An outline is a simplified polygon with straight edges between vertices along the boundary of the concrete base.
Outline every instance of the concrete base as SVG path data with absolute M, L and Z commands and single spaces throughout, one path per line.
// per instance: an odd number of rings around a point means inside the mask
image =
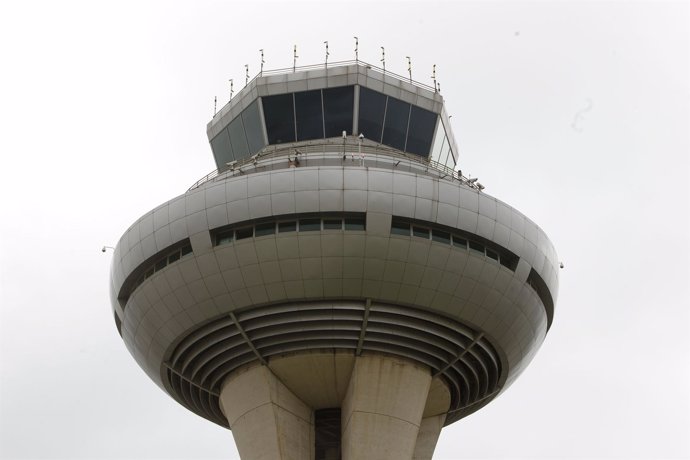
M 357 357 L 347 393 L 342 406 L 342 460 L 394 460 L 411 459 L 414 452 L 415 444 L 431 381 L 430 370 L 409 360 L 380 355 Z
M 450 393 L 442 379 L 432 379 L 429 368 L 411 360 L 382 354 L 369 354 L 356 357 L 351 353 L 324 351 L 274 357 L 266 366 L 257 364 L 234 373 L 223 383 L 219 403 L 228 420 L 242 460 L 264 460 L 315 460 L 315 410 L 340 410 L 340 450 L 335 443 L 326 449 L 320 444 L 321 456 L 345 460 L 413 460 L 431 459 L 450 404 Z M 334 429 L 324 424 L 326 430 Z
M 231 376 L 224 382 L 220 397 L 220 405 L 229 423 L 241 458 L 249 460 L 297 460 L 314 459 L 313 411 L 283 385 L 266 366 L 255 366 Z

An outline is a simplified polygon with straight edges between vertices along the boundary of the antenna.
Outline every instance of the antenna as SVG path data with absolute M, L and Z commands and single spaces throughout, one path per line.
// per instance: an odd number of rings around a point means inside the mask
M 294 45 L 293 52 L 293 73 L 295 72 L 296 66 L 296 61 L 298 57 L 297 52 L 297 45 Z
M 215 118 L 217 111 L 217 96 L 214 96 L 214 115 L 213 115 Z
M 329 53 L 329 48 L 328 41 L 324 41 L 326 50 L 325 59 L 325 66 L 327 69 Z
M 434 83 L 434 88 L 436 92 L 437 90 L 436 73 L 436 64 L 433 64 L 432 76 L 430 77 L 432 78 Z
M 354 51 L 355 51 L 356 62 L 358 62 L 358 37 L 354 36 L 356 37 L 352 37 L 355 39 L 355 47 Z
M 408 61 L 408 67 L 409 79 L 411 83 L 412 81 L 412 73 L 411 58 L 408 56 L 406 56 L 406 57 Z
M 380 61 L 381 61 L 383 65 L 383 70 L 385 74 L 385 49 L 382 45 L 381 47 L 382 53 L 382 57 Z
M 439 81 L 436 85 L 437 85 L 437 92 L 440 93 L 441 91 L 441 86 Z
M 233 89 L 233 79 L 229 79 L 230 85 L 230 100 L 232 99 L 234 90 Z
M 248 64 L 245 64 L 246 77 L 245 82 L 245 87 L 248 84 L 249 80 L 249 75 Z
M 260 71 L 259 75 L 261 76 L 263 72 L 263 67 L 265 62 L 264 59 L 264 50 L 262 49 L 260 49 L 261 56 L 260 67 Z

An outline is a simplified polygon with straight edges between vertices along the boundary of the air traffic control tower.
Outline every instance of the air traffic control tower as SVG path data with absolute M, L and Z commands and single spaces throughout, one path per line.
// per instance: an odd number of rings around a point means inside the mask
M 480 184 L 457 173 L 458 151 L 441 96 L 435 89 L 359 62 L 261 73 L 212 118 L 206 129 L 217 168 L 181 195 L 146 213 L 126 231 L 115 248 L 110 283 L 114 321 L 127 348 L 149 377 L 164 391 L 190 411 L 231 430 L 242 459 L 391 460 L 431 458 L 442 428 L 482 408 L 506 389 L 532 359 L 551 326 L 558 287 L 557 253 L 544 232 L 521 212 L 483 192 Z

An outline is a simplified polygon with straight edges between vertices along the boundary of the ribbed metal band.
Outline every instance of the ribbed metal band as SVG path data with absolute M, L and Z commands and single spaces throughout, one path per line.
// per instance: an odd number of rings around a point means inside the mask
M 408 358 L 429 366 L 432 372 L 445 380 L 451 392 L 451 403 L 446 422 L 451 423 L 474 411 L 498 393 L 502 367 L 498 353 L 483 334 L 449 318 L 423 310 L 395 305 L 340 301 L 332 303 L 323 302 L 276 305 L 249 309 L 220 317 L 190 332 L 172 349 L 166 362 L 167 387 L 174 398 L 193 412 L 224 427 L 229 426 L 219 407 L 220 386 L 226 377 L 241 366 L 254 362 L 269 362 L 272 356 L 322 349 L 350 350 L 354 353 L 379 352 Z

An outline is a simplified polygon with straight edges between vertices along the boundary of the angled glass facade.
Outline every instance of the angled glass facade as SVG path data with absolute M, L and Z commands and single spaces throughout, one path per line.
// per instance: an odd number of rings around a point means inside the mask
M 366 139 L 435 161 L 453 169 L 455 165 L 455 159 L 439 114 L 359 85 L 359 98 L 356 102 L 355 85 L 320 89 L 260 97 L 251 104 L 210 141 L 218 169 L 225 169 L 227 163 L 254 155 L 267 145 L 341 137 L 343 130 L 349 135 L 353 134 L 356 120 L 359 134 L 363 134 Z

